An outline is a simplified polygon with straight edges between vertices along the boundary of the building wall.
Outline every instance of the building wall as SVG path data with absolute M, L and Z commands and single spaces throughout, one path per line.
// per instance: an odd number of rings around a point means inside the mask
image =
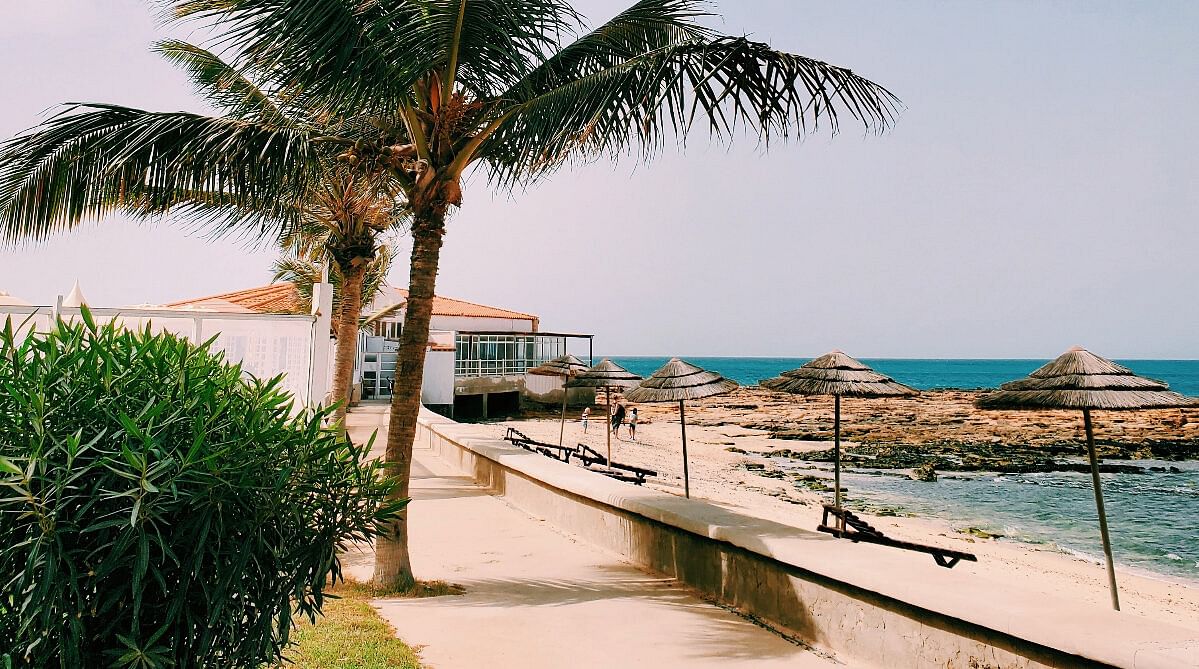
M 524 398 L 535 403 L 558 405 L 562 404 L 563 382 L 563 377 L 544 375 L 526 374 Z M 594 388 L 571 388 L 567 398 L 569 406 L 589 406 L 595 402 L 596 393 Z
M 531 319 L 486 318 L 474 317 L 440 316 L 434 315 L 431 320 L 431 328 L 437 330 L 468 331 L 531 332 L 535 322 Z
M 454 405 L 455 385 L 454 369 L 455 361 L 455 355 L 454 351 L 431 350 L 426 353 L 422 391 L 422 403 L 431 406 L 450 406 Z

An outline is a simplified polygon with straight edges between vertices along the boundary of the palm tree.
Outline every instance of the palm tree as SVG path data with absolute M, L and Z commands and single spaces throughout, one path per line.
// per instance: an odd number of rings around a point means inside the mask
M 348 409 L 362 309 L 380 292 L 392 261 L 387 245 L 390 236 L 401 230 L 406 221 L 406 211 L 391 193 L 380 191 L 375 185 L 379 179 L 365 180 L 350 167 L 338 162 L 333 162 L 322 171 L 320 180 L 310 186 L 297 222 L 286 233 L 279 243 L 289 253 L 276 262 L 276 279 L 289 278 L 299 287 L 302 296 L 311 299 L 311 286 L 321 275 L 321 267 L 328 261 L 331 267 L 330 280 L 333 285 L 336 347 L 331 395 L 338 404 L 334 419 L 343 422 Z
M 345 121 L 332 130 L 266 124 L 260 119 L 225 121 L 96 106 L 51 120 L 40 130 L 10 142 L 0 157 L 0 221 L 10 237 L 37 237 L 108 210 L 134 206 L 152 212 L 188 206 L 187 189 L 214 190 L 252 215 L 246 219 L 222 219 L 224 227 L 245 229 L 288 206 L 312 179 L 312 166 L 331 153 L 347 165 L 395 179 L 411 217 L 412 245 L 408 293 L 386 449 L 387 472 L 400 480 L 394 494 L 406 499 L 436 275 L 447 215 L 462 204 L 462 180 L 468 169 L 482 166 L 494 188 L 526 186 L 570 163 L 629 155 L 649 160 L 670 140 L 679 142 L 695 131 L 726 139 L 739 132 L 754 133 L 764 144 L 826 128 L 835 133 L 844 114 L 879 132 L 892 124 L 898 101 L 886 89 L 846 69 L 705 28 L 706 3 L 701 0 L 643 0 L 591 31 L 565 0 L 174 0 L 174 14 L 216 32 L 235 66 L 332 119 L 370 119 L 370 132 Z M 401 588 L 412 582 L 405 513 L 377 543 L 375 583 Z
M 326 257 L 319 253 L 308 252 L 291 247 L 284 247 L 281 254 L 272 262 L 273 281 L 286 281 L 295 287 L 300 298 L 300 312 L 309 313 L 312 302 L 313 287 L 325 278 Z M 361 294 L 364 307 L 379 296 L 386 284 L 388 274 L 393 263 L 389 244 L 380 244 L 375 257 L 366 267 Z M 339 314 L 341 310 L 341 287 L 343 279 L 335 264 L 326 279 L 333 287 L 333 312 Z M 369 317 L 360 313 L 360 327 L 366 327 Z M 334 325 L 333 337 L 338 336 L 338 330 Z
M 53 230 L 117 209 L 140 218 L 181 210 L 184 220 L 218 230 L 280 235 L 280 244 L 311 260 L 331 261 L 336 303 L 333 317 L 337 339 L 331 396 L 341 403 L 333 417 L 342 421 L 348 406 L 366 278 L 381 260 L 389 266 L 390 256 L 380 255 L 385 235 L 400 231 L 406 219 L 401 192 L 386 172 L 359 168 L 313 147 L 325 142 L 347 146 L 380 133 L 367 118 L 332 115 L 308 108 L 303 97 L 273 93 L 205 48 L 170 39 L 154 49 L 187 72 L 202 96 L 225 113 L 216 119 L 181 113 L 158 114 L 108 105 L 91 105 L 91 112 L 53 117 L 44 131 L 9 142 L 0 161 L 0 198 L 8 239 L 45 237 Z M 29 211 L 35 203 L 50 210 Z M 84 174 L 64 174 L 83 167 Z
M 334 415 L 334 420 L 343 422 L 349 405 L 353 369 L 357 351 L 358 331 L 367 324 L 363 319 L 362 309 L 381 293 L 392 264 L 392 257 L 387 240 L 381 240 L 374 248 L 374 257 L 369 260 L 357 255 L 348 262 L 337 262 L 334 254 L 341 250 L 332 234 L 340 231 L 340 227 L 334 230 L 323 228 L 308 230 L 306 234 L 289 236 L 283 243 L 283 253 L 273 263 L 273 280 L 291 282 L 299 293 L 305 314 L 310 311 L 314 285 L 323 280 L 326 266 L 330 269 L 328 279 L 333 288 L 333 329 L 336 345 L 334 364 L 332 396 L 342 400 Z M 342 267 L 349 265 L 348 274 Z M 361 265 L 361 277 L 356 276 Z

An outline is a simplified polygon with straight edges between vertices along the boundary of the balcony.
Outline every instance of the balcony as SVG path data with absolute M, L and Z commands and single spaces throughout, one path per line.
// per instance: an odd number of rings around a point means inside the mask
M 586 355 L 581 342 L 570 348 L 573 353 L 585 362 L 590 360 L 592 349 L 591 344 L 593 335 L 556 333 L 457 332 L 455 338 L 455 378 L 504 377 L 524 375 L 528 370 L 567 353 L 569 339 L 586 340 Z

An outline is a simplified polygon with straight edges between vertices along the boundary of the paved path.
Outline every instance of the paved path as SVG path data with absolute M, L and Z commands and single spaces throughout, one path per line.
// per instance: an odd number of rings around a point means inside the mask
M 466 595 L 412 600 L 376 600 L 375 605 L 406 642 L 421 648 L 422 659 L 432 669 L 507 669 L 644 667 L 648 668 L 699 667 L 826 668 L 839 666 L 696 596 L 671 580 L 647 574 L 607 552 L 581 542 L 493 496 L 424 448 L 415 452 L 410 528 L 414 569 L 422 580 L 440 579 L 465 586 Z M 366 405 L 351 413 L 348 423 L 356 442 L 378 427 L 380 446 L 386 426 L 386 407 Z M 349 560 L 348 573 L 364 581 L 370 576 L 370 555 Z

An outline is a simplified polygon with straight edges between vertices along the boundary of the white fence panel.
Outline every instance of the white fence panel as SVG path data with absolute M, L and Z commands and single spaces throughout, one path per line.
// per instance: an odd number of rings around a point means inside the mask
M 187 310 L 127 309 L 90 308 L 93 317 L 99 324 L 114 320 L 127 329 L 140 329 L 148 326 L 155 332 L 170 332 L 198 343 L 213 338 L 212 350 L 224 352 L 228 361 L 241 364 L 246 373 L 262 379 L 284 374 L 283 385 L 301 404 L 307 404 L 314 394 L 317 401 L 323 401 L 327 387 L 328 361 L 316 361 L 317 379 L 314 375 L 314 354 L 329 356 L 327 340 L 322 348 L 313 344 L 314 333 L 318 331 L 327 339 L 328 319 L 306 315 L 254 314 L 203 312 Z M 32 330 L 47 331 L 53 319 L 54 307 L 27 307 L 0 305 L 0 321 L 10 316 L 20 338 Z M 79 308 L 59 307 L 61 318 L 72 320 L 80 318 Z

